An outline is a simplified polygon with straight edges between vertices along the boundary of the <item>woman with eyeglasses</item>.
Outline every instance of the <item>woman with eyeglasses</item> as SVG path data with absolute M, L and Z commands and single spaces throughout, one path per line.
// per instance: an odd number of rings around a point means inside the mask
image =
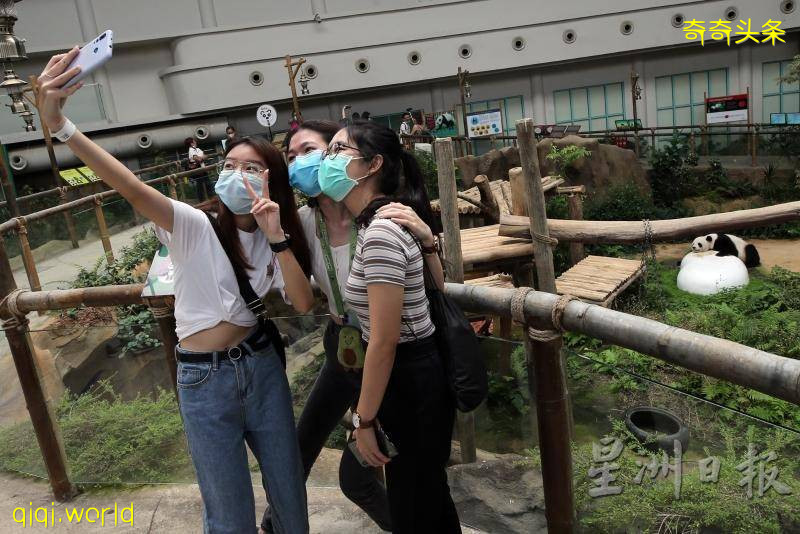
M 143 183 L 115 158 L 84 136 L 61 112 L 65 100 L 82 86 L 81 82 L 67 89 L 61 88 L 79 69 L 65 69 L 79 52 L 75 47 L 70 52 L 52 57 L 40 77 L 40 112 L 56 138 L 62 141 L 99 176 L 156 225 L 159 239 L 167 245 L 175 270 L 175 309 L 178 369 L 177 385 L 180 410 L 204 505 L 204 532 L 214 534 L 255 532 L 255 506 L 245 443 L 250 447 L 258 461 L 264 486 L 274 508 L 273 523 L 279 533 L 308 533 L 307 505 L 288 383 L 277 348 L 280 338 L 264 331 L 242 297 L 237 279 L 247 280 L 258 297 L 277 289 L 303 314 L 313 305 L 313 296 L 303 268 L 308 266 L 308 253 L 289 186 L 286 166 L 279 151 L 264 140 L 250 137 L 229 142 L 215 190 L 219 198 L 214 217 L 183 203 L 171 199 Z
M 318 181 L 318 172 L 323 153 L 340 126 L 331 121 L 306 120 L 286 136 L 284 143 L 287 148 L 287 155 L 290 185 L 308 197 L 308 204 L 298 210 L 302 227 L 309 244 L 312 274 L 328 301 L 330 316 L 323 338 L 325 361 L 310 392 L 298 421 L 297 432 L 304 473 L 307 478 L 326 441 L 347 411 L 357 400 L 361 382 L 363 358 L 358 358 L 355 352 L 346 350 L 342 340 L 352 339 L 359 343 L 361 336 L 355 316 L 342 297 L 355 247 L 356 229 L 352 216 L 344 205 L 321 193 Z M 363 509 L 382 530 L 392 531 L 386 490 L 371 466 L 364 467 L 355 458 L 349 448 L 345 447 L 339 465 L 339 483 L 343 493 L 353 502 Z M 262 519 L 261 532 L 272 533 L 271 510 L 268 506 Z
M 462 531 L 449 489 L 446 471 L 455 416 L 455 405 L 433 335 L 435 331 L 424 286 L 424 269 L 429 271 L 434 283 L 443 288 L 444 278 L 431 228 L 438 226 L 431 210 L 420 168 L 414 157 L 403 149 L 395 133 L 390 129 L 373 122 L 352 124 L 335 135 L 320 165 L 318 178 L 321 193 L 336 202 L 342 202 L 354 217 L 359 229 L 353 261 L 344 293 L 345 302 L 354 311 L 361 328 L 363 341 L 367 343 L 359 398 L 353 416 L 354 434 L 359 455 L 371 466 L 385 466 L 392 533 L 449 533 Z

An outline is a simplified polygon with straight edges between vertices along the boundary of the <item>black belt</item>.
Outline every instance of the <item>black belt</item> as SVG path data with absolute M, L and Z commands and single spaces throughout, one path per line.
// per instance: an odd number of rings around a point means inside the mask
M 256 330 L 243 341 L 236 346 L 224 350 L 205 352 L 193 352 L 189 353 L 181 352 L 180 347 L 176 347 L 176 359 L 181 362 L 188 363 L 212 363 L 215 357 L 217 361 L 229 360 L 236 361 L 246 355 L 251 355 L 264 349 L 270 345 L 271 341 L 261 328 L 256 327 Z

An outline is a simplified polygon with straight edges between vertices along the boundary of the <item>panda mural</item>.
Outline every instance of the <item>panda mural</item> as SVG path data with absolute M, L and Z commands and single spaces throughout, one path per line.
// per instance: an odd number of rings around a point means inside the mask
M 677 283 L 681 290 L 700 295 L 710 295 L 723 291 L 745 286 L 749 283 L 748 269 L 760 265 L 760 258 L 756 248 L 739 237 L 728 234 L 712 233 L 695 239 L 692 243 L 692 251 L 681 260 Z
M 692 244 L 693 252 L 716 251 L 718 256 L 736 256 L 744 263 L 747 268 L 753 268 L 760 265 L 760 256 L 755 246 L 746 242 L 742 238 L 729 234 L 723 234 L 713 233 L 695 239 Z

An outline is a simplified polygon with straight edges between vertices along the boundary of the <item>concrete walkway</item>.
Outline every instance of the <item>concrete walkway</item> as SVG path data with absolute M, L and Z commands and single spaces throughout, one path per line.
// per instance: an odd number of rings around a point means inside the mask
M 202 533 L 202 502 L 197 484 L 167 484 L 129 489 L 114 487 L 83 493 L 68 503 L 53 503 L 52 494 L 46 481 L 27 478 L 7 473 L 0 473 L 0 532 L 7 534 L 21 534 L 40 531 L 47 532 L 54 528 L 63 533 L 112 532 L 123 534 L 142 533 Z M 367 516 L 343 495 L 338 487 L 307 487 L 310 532 L 322 534 L 378 534 L 382 532 Z M 98 519 L 95 523 L 68 521 L 65 510 L 87 510 L 92 508 L 102 511 L 105 507 L 104 526 Z M 22 525 L 18 521 L 23 519 L 23 511 L 17 509 L 15 518 L 15 508 L 24 508 L 25 514 L 41 506 L 47 510 L 47 524 Z M 266 504 L 263 488 L 254 485 L 257 518 L 253 518 L 254 531 Z M 122 523 L 122 518 L 130 522 L 130 513 L 120 516 L 121 508 L 133 506 L 132 523 Z M 464 534 L 482 534 L 479 530 L 463 527 Z M 89 512 L 89 518 L 94 520 L 97 513 L 93 510 Z M 118 524 L 114 525 L 116 503 Z M 45 512 L 39 512 L 42 518 Z
M 95 262 L 105 254 L 99 237 L 79 241 L 79 248 L 73 250 L 68 242 L 52 242 L 33 251 L 36 267 L 43 290 L 62 289 L 67 288 L 77 275 L 81 267 L 89 269 L 94 266 Z M 153 227 L 152 222 L 142 225 L 137 225 L 110 235 L 112 250 L 116 251 L 133 242 L 133 237 L 147 227 Z M 11 266 L 20 265 L 14 271 L 14 277 L 18 287 L 23 288 L 30 288 L 26 273 L 19 260 L 14 260 Z

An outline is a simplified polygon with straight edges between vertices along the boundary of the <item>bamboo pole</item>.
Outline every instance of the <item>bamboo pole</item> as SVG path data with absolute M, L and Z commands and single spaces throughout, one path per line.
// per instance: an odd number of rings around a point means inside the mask
M 800 405 L 800 360 L 788 358 L 729 341 L 675 327 L 642 317 L 631 315 L 574 299 L 567 305 L 561 322 L 568 331 L 579 333 L 651 356 L 674 365 L 736 384 Z M 509 315 L 514 289 L 489 288 L 448 283 L 444 292 L 466 311 Z M 547 322 L 559 296 L 540 292 L 530 292 L 525 301 L 525 313 L 528 318 Z
M 25 217 L 20 217 L 16 219 L 18 223 L 18 228 L 17 232 L 20 242 L 22 259 L 31 290 L 36 291 L 41 291 L 41 285 L 27 235 L 28 231 Z
M 44 462 L 55 499 L 62 502 L 72 499 L 78 492 L 68 478 L 67 464 L 57 420 L 53 411 L 47 402 L 40 375 L 35 362 L 28 327 L 28 321 L 24 313 L 11 313 L 14 308 L 8 304 L 17 288 L 5 248 L 0 242 L 0 295 L 5 296 L 0 306 L 0 316 L 2 327 L 7 339 L 31 421 Z
M 526 328 L 525 347 L 531 396 L 536 402 L 543 484 L 548 533 L 572 533 L 574 528 L 575 510 L 572 477 L 571 436 L 571 416 L 566 382 L 565 361 L 561 353 L 563 339 L 559 334 L 546 341 L 532 338 Z M 522 170 L 524 177 L 523 182 L 531 235 L 538 236 L 533 242 L 535 262 L 538 285 L 541 290 L 555 294 L 556 289 L 552 250 L 549 242 L 544 193 L 542 186 L 533 120 L 529 118 L 515 122 Z
M 103 205 L 102 198 L 98 195 L 94 195 L 94 210 L 98 224 L 98 228 L 101 240 L 105 253 L 108 264 L 114 263 L 114 258 L 108 230 L 102 207 Z
M 172 307 L 161 305 L 155 305 L 151 305 L 150 309 L 158 324 L 160 330 L 165 353 L 166 361 L 170 374 L 173 387 L 175 389 L 176 399 L 178 398 L 177 385 L 177 365 L 175 352 L 178 342 L 176 331 L 176 323 Z
M 458 203 L 453 155 L 453 144 L 450 138 L 435 140 L 435 150 L 441 211 L 441 217 L 443 232 L 443 245 L 445 260 L 445 271 L 448 279 L 455 282 L 464 283 L 464 271 L 461 253 L 461 245 L 459 224 Z M 457 412 L 458 428 L 458 436 L 460 441 L 461 459 L 463 463 L 474 463 L 477 459 L 477 453 L 475 435 L 474 413 Z
M 582 195 L 573 193 L 568 196 L 567 199 L 569 215 L 572 220 L 583 220 Z M 570 242 L 569 246 L 570 252 L 570 263 L 573 267 L 584 258 L 585 252 L 583 243 L 577 242 Z
M 650 221 L 653 241 L 665 241 L 678 238 L 693 237 L 711 232 L 719 232 L 771 225 L 800 219 L 800 200 L 767 207 L 723 213 L 676 219 Z M 548 219 L 549 234 L 561 241 L 577 241 L 585 243 L 641 243 L 645 238 L 645 228 L 642 221 L 577 221 L 554 219 Z M 527 217 L 500 214 L 499 236 L 531 239 Z
M 11 173 L 6 164 L 6 151 L 4 146 L 0 143 L 0 180 L 6 201 L 2 202 L 4 206 L 8 206 L 11 217 L 17 217 L 21 215 L 18 206 L 16 194 L 11 179 Z

